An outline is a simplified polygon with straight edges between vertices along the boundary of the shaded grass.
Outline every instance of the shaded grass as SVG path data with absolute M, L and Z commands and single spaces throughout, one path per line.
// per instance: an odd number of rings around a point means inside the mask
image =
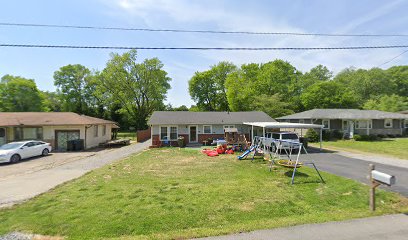
M 379 141 L 363 141 L 345 140 L 331 141 L 323 143 L 323 147 L 331 147 L 343 149 L 348 150 L 355 150 L 363 152 L 378 154 L 388 155 L 390 156 L 408 160 L 408 138 L 397 138 L 393 139 L 386 139 Z
M 117 134 L 117 138 L 122 139 L 127 139 L 136 140 L 137 136 L 136 138 L 137 134 L 136 136 L 136 131 L 133 131 L 129 132 L 118 132 Z
M 368 188 L 360 183 L 330 174 L 322 173 L 328 184 L 319 183 L 319 179 L 314 170 L 304 167 L 300 169 L 294 186 L 289 185 L 290 177 L 290 169 L 278 167 L 269 172 L 266 163 L 259 160 L 255 162 L 236 160 L 236 156 L 226 155 L 213 158 L 207 157 L 198 151 L 174 148 L 148 150 L 140 154 L 104 167 L 55 189 L 21 205 L 0 211 L 0 234 L 16 230 L 51 235 L 66 236 L 70 239 L 92 239 L 109 238 L 132 239 L 164 239 L 185 238 L 224 234 L 250 230 L 345 219 L 408 211 L 408 200 L 396 194 L 379 190 L 377 199 L 378 203 L 378 211 L 373 214 L 368 209 Z

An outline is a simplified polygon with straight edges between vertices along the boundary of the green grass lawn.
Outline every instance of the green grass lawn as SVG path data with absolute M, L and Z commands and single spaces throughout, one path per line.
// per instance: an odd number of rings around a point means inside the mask
M 371 213 L 368 209 L 368 187 L 354 181 L 326 173 L 322 173 L 327 183 L 321 184 L 315 172 L 306 167 L 300 168 L 295 185 L 289 185 L 291 170 L 283 167 L 277 167 L 270 173 L 265 162 L 244 160 L 239 162 L 234 155 L 226 155 L 212 158 L 204 155 L 195 149 L 164 148 L 147 150 L 141 153 L 94 171 L 78 179 L 62 185 L 23 204 L 7 209 L 0 210 L 0 235 L 12 231 L 30 232 L 40 234 L 65 236 L 69 239 L 176 239 L 233 233 L 251 230 L 355 218 L 398 212 L 408 212 L 408 199 L 394 193 L 378 190 L 377 201 L 377 212 Z
M 129 132 L 118 132 L 117 134 L 117 138 L 120 139 L 127 139 L 136 140 L 136 131 L 133 131 Z
M 408 159 L 408 138 L 397 138 L 393 139 L 385 139 L 381 141 L 364 141 L 344 140 L 325 142 L 323 142 L 323 147 L 331 147 L 338 148 L 346 150 L 354 150 L 371 153 L 378 154 L 388 155 L 399 158 L 404 159 Z

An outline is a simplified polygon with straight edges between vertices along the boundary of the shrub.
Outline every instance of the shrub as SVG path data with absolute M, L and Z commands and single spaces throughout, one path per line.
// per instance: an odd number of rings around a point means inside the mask
M 382 134 L 378 134 L 377 137 L 380 138 L 385 138 L 386 136 Z
M 369 141 L 374 141 L 378 140 L 377 136 L 375 135 L 369 135 L 368 138 Z
M 353 137 L 354 140 L 357 141 L 362 141 L 362 136 L 357 134 L 356 133 Z
M 395 135 L 391 134 L 386 135 L 389 137 L 387 138 L 395 138 Z
M 318 142 L 319 140 L 319 136 L 317 132 L 313 129 L 308 129 L 305 135 L 305 136 L 308 140 L 310 142 Z
M 329 130 L 323 130 L 322 133 L 322 140 L 327 141 L 331 140 L 331 131 Z
M 400 134 L 394 135 L 398 138 L 401 138 L 403 136 Z
M 343 137 L 343 132 L 338 130 L 333 130 L 331 133 L 331 138 L 334 140 L 342 139 Z

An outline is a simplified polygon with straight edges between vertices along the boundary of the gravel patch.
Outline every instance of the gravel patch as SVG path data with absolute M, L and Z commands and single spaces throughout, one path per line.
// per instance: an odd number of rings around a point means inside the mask
M 32 240 L 34 236 L 33 234 L 26 234 L 18 232 L 13 232 L 2 236 L 0 236 L 0 240 Z

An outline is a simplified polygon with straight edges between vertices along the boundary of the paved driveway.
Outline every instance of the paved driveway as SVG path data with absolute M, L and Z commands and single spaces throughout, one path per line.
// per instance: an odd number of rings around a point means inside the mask
M 77 178 L 92 170 L 146 149 L 150 145 L 150 141 L 145 141 L 147 142 L 134 144 L 120 148 L 106 150 L 93 152 L 65 153 L 56 153 L 46 157 L 40 158 L 35 158 L 15 164 L 0 164 L 0 207 L 10 206 L 14 204 L 28 199 L 45 192 L 64 182 Z
M 364 157 L 364 159 L 360 159 L 348 157 L 340 155 L 335 152 L 320 152 L 316 150 L 311 150 L 308 155 L 301 155 L 305 159 L 313 159 L 319 170 L 324 171 L 356 180 L 368 184 L 368 180 L 367 177 L 369 173 L 369 164 L 371 163 L 375 164 L 377 170 L 396 176 L 396 184 L 391 187 L 382 186 L 382 188 L 392 191 L 398 192 L 408 197 L 408 169 L 405 164 L 407 160 L 395 160 L 398 161 L 402 161 L 401 167 L 397 167 L 396 164 L 391 165 L 385 164 L 386 160 L 382 163 L 371 161 L 369 157 Z

